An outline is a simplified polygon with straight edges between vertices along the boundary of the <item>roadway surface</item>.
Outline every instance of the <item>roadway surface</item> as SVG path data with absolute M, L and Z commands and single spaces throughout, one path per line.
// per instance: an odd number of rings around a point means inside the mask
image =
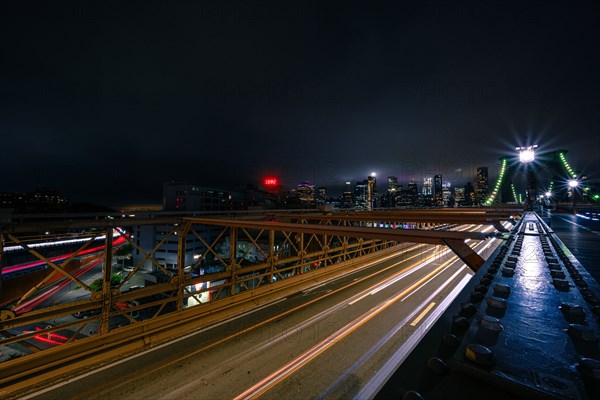
M 359 271 L 252 311 L 242 316 L 206 328 L 187 336 L 98 369 L 24 398 L 47 399 L 102 399 L 106 398 L 135 399 L 143 398 L 154 399 L 289 398 L 363 398 L 373 396 L 452 300 L 470 279 L 473 273 L 445 247 L 429 245 L 404 245 L 403 250 Z M 477 244 L 475 248 L 486 259 L 502 240 L 489 239 Z M 470 226 L 471 230 L 482 230 L 482 226 Z
M 542 215 L 551 217 L 550 222 L 551 227 L 561 240 L 596 281 L 600 283 L 600 252 L 598 248 L 600 244 L 600 221 L 595 220 L 585 214 L 581 215 L 576 215 L 564 213 L 549 212 Z

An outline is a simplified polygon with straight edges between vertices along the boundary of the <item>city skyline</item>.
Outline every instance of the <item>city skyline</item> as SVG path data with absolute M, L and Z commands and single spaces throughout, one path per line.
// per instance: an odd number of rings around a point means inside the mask
M 470 175 L 460 172 L 449 178 L 441 174 L 431 171 L 427 174 L 414 174 L 402 180 L 396 176 L 372 171 L 365 176 L 339 182 L 326 186 L 307 180 L 296 182 L 284 183 L 280 177 L 274 174 L 270 174 L 256 179 L 252 182 L 230 182 L 229 185 L 219 186 L 205 185 L 201 182 L 192 180 L 163 182 L 161 186 L 176 184 L 199 186 L 229 193 L 240 193 L 250 188 L 272 194 L 299 190 L 309 186 L 313 192 L 311 196 L 316 196 L 318 191 L 322 191 L 319 198 L 338 199 L 343 203 L 343 197 L 350 184 L 354 197 L 357 185 L 365 185 L 365 196 L 372 197 L 374 192 L 379 196 L 384 196 L 389 191 L 390 179 L 394 180 L 391 186 L 397 189 L 398 193 L 411 191 L 411 184 L 418 190 L 419 196 L 432 197 L 434 205 L 447 204 L 447 193 L 443 204 L 441 200 L 444 191 L 453 192 L 456 187 L 462 191 L 470 185 L 475 192 L 482 192 L 476 195 L 476 204 L 484 204 L 491 192 L 492 183 L 497 182 L 498 176 L 488 175 L 489 166 L 480 165 L 474 169 L 476 175 Z M 90 199 L 73 199 L 69 193 L 63 193 L 48 185 L 19 192 L 0 191 L 0 195 L 8 196 L 12 193 L 27 196 L 59 196 L 64 204 L 73 203 L 95 203 Z M 117 199 L 112 203 L 95 202 L 99 205 L 117 208 L 131 204 L 122 199 Z M 160 196 L 150 201 L 142 201 L 140 205 L 154 205 L 164 202 L 164 191 Z M 522 193 L 525 189 L 524 182 L 520 182 L 517 192 Z M 598 187 L 598 183 L 587 180 L 594 188 Z M 481 179 L 485 183 L 478 190 L 478 183 Z M 373 204 L 373 200 L 365 200 L 367 204 Z M 481 170 L 485 171 L 483 179 L 480 175 Z M 375 182 L 378 177 L 380 181 L 378 187 Z M 563 186 L 567 187 L 569 182 L 565 181 Z M 325 191 L 330 194 L 324 198 Z

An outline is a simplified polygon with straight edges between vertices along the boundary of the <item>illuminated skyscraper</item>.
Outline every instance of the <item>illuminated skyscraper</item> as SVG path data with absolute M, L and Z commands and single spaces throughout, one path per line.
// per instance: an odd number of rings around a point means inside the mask
M 465 185 L 464 189 L 465 201 L 465 205 L 469 206 L 474 205 L 475 201 L 475 193 L 472 182 L 467 182 Z
M 423 178 L 423 183 L 422 192 L 423 196 L 432 196 L 433 194 L 433 179 L 430 177 L 425 177 L 427 178 Z
M 313 204 L 315 201 L 315 189 L 314 185 L 307 182 L 302 183 L 297 185 L 297 189 L 298 197 L 301 203 L 309 204 Z
M 388 193 L 389 193 L 397 191 L 398 187 L 398 178 L 394 176 L 389 176 L 388 179 L 388 189 L 387 187 Z
M 388 176 L 388 183 L 387 192 L 385 196 L 383 196 L 382 203 L 382 207 L 396 207 L 396 200 L 402 190 L 402 186 L 398 185 L 398 181 L 397 177 L 393 176 Z
M 443 204 L 442 183 L 442 175 L 438 174 L 434 176 L 433 183 L 433 195 L 434 205 L 438 206 L 442 206 L 444 203 Z
M 367 210 L 371 210 L 375 207 L 376 189 L 376 175 L 374 171 L 369 177 L 368 175 L 367 184 Z
M 465 204 L 465 188 L 463 187 L 456 187 L 454 188 L 455 198 L 455 202 L 460 206 L 461 206 Z
M 354 205 L 356 209 L 367 209 L 367 189 L 368 185 L 366 180 L 364 181 L 356 183 L 354 193 Z
M 323 204 L 327 202 L 328 200 L 327 192 L 325 187 L 319 187 L 317 190 L 317 201 L 319 204 Z
M 488 195 L 488 167 L 478 167 L 475 180 L 475 201 L 477 205 L 483 205 Z
M 410 206 L 415 206 L 419 205 L 420 201 L 419 200 L 419 191 L 418 184 L 415 180 L 411 180 L 408 184 L 407 190 L 410 200 Z
M 341 207 L 344 208 L 351 208 L 354 206 L 353 199 L 352 186 L 350 181 L 345 182 L 345 187 L 341 200 Z
M 454 200 L 451 195 L 451 186 L 450 182 L 447 181 L 442 183 L 442 205 L 445 206 L 453 206 Z

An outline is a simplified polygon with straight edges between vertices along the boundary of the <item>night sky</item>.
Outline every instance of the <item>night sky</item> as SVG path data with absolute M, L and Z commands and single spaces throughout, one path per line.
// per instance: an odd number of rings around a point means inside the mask
M 346 180 L 363 180 L 373 170 L 383 177 L 395 174 L 402 181 L 440 173 L 454 184 L 465 184 L 477 165 L 488 165 L 494 177 L 500 155 L 513 154 L 515 146 L 538 143 L 541 150 L 568 149 L 570 163 L 593 179 L 600 176 L 600 112 L 599 12 L 592 2 L 502 1 L 449 2 L 367 2 L 281 1 L 276 3 L 241 1 L 74 3 L 17 1 L 0 4 L 0 29 L 2 49 L 0 97 L 1 167 L 0 191 L 30 191 L 43 186 L 53 187 L 73 200 L 113 205 L 134 202 L 160 203 L 163 181 L 191 181 L 207 186 L 234 188 L 237 184 L 257 183 L 268 173 L 279 177 L 288 186 L 305 180 L 335 190 Z

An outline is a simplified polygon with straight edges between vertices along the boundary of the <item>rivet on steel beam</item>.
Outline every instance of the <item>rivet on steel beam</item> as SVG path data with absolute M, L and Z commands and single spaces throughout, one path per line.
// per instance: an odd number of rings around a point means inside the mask
M 408 391 L 404 392 L 403 397 L 402 395 L 402 400 L 424 400 L 424 399 L 418 392 L 414 391 L 410 390 L 412 391 Z
M 600 305 L 600 298 L 594 294 L 590 294 L 588 295 L 584 295 L 584 300 L 593 306 L 597 306 Z
M 505 284 L 496 284 L 493 288 L 493 296 L 506 299 L 507 298 L 508 298 L 511 292 L 511 287 Z
M 579 324 L 570 324 L 567 332 L 571 338 L 575 341 L 588 342 L 597 342 L 598 340 L 593 329 L 587 326 Z
M 582 325 L 586 323 L 586 317 L 582 307 L 579 305 L 572 303 L 561 303 L 560 309 L 568 323 L 582 324 Z
M 481 284 L 476 286 L 475 285 L 474 292 L 479 292 L 483 294 L 485 294 L 487 291 L 488 287 L 485 285 Z
M 584 384 L 587 388 L 591 398 L 600 398 L 600 361 L 595 359 L 587 358 L 582 358 L 579 362 L 578 369 L 582 377 Z
M 581 278 L 576 278 L 575 277 L 574 282 L 578 287 L 584 288 L 588 288 L 588 284 Z
M 593 306 L 592 309 L 592 314 L 593 314 L 595 319 L 600 323 L 600 306 Z
M 570 286 L 568 282 L 569 281 L 567 281 L 563 279 L 553 279 L 553 284 L 556 289 L 562 291 L 569 291 Z
M 449 357 L 457 350 L 460 345 L 460 340 L 453 334 L 447 334 L 442 337 L 440 344 L 439 350 L 438 352 L 441 357 L 445 358 Z
M 476 313 L 477 309 L 472 303 L 463 303 L 462 305 L 461 303 L 461 308 L 460 315 L 466 318 L 470 318 L 471 317 Z
M 556 264 L 549 264 L 548 267 L 551 271 L 560 271 L 561 269 L 560 265 Z
M 477 341 L 481 344 L 488 346 L 492 346 L 496 344 L 498 340 L 498 337 L 504 328 L 500 323 L 499 319 L 494 317 L 488 316 L 482 316 L 479 322 L 479 326 L 477 330 L 476 335 Z
M 469 322 L 465 317 L 461 316 L 455 316 L 453 319 L 451 330 L 452 334 L 459 336 L 462 336 L 466 331 L 469 328 L 470 324 Z
M 495 363 L 495 358 L 493 352 L 488 348 L 482 345 L 476 344 L 469 344 L 465 351 L 465 355 L 467 359 L 481 366 L 486 367 L 492 367 Z
M 440 358 L 436 357 L 433 357 L 429 358 L 426 364 L 427 368 L 432 372 L 438 375 L 449 375 L 450 373 L 450 369 L 446 363 Z
M 550 271 L 551 278 L 555 278 L 564 279 L 565 277 L 565 276 L 564 272 L 558 270 L 554 270 Z
M 482 278 L 480 281 L 480 285 L 489 286 L 489 285 L 491 282 L 491 280 L 487 278 Z
M 478 303 L 482 301 L 485 296 L 485 294 L 481 292 L 477 291 L 473 291 L 471 294 L 470 298 L 472 303 Z
M 501 318 L 506 314 L 507 304 L 505 299 L 497 297 L 491 297 L 487 299 L 487 303 L 486 314 L 497 318 Z

